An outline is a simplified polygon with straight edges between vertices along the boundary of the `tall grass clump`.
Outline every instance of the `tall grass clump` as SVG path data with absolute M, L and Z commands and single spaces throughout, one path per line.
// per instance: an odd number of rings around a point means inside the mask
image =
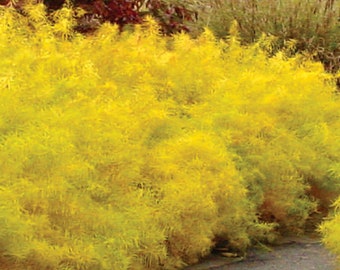
M 209 0 L 207 1 L 201 1 L 201 19 L 204 25 L 209 26 L 218 37 L 225 37 L 228 33 L 229 27 L 234 20 L 238 21 L 240 28 L 240 34 L 244 43 L 248 43 L 253 42 L 259 39 L 263 33 L 272 37 L 272 39 L 275 49 L 278 50 L 293 40 L 295 41 L 295 51 L 306 51 L 318 60 L 322 61 L 328 71 L 336 72 L 340 67 L 340 29 L 339 25 L 340 7 L 340 2 L 331 0 L 289 0 L 285 1 L 273 0 L 253 0 L 249 1 L 237 0 Z
M 21 13 L 9 8 L 0 9 L 0 134 L 0 208 L 0 264 L 9 269 L 174 269 L 196 262 L 209 253 L 219 239 L 225 239 L 231 249 L 242 251 L 254 241 L 270 240 L 277 229 L 300 231 L 308 215 L 317 208 L 318 203 L 329 199 L 312 193 L 312 188 L 339 194 L 338 165 L 340 161 L 340 128 L 338 118 L 340 105 L 331 76 L 324 73 L 321 64 L 301 60 L 300 55 L 288 60 L 282 52 L 269 59 L 258 44 L 242 48 L 235 28 L 228 42 L 218 42 L 208 29 L 196 41 L 183 33 L 167 38 L 160 36 L 156 23 L 150 19 L 144 25 L 137 25 L 133 32 L 120 32 L 117 26 L 104 23 L 96 33 L 86 37 L 73 31 L 76 13 L 66 5 L 48 20 L 43 4 L 25 6 Z

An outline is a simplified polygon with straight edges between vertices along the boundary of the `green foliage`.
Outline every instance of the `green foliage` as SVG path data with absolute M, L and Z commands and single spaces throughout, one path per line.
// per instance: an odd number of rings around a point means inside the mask
M 331 76 L 324 73 L 321 64 L 305 61 L 299 56 L 289 59 L 282 52 L 269 59 L 260 47 L 268 41 L 245 47 L 240 46 L 236 25 L 228 42 L 217 42 L 212 33 L 207 30 L 195 41 L 183 33 L 170 38 L 161 37 L 156 23 L 149 19 L 146 24 L 137 26 L 134 32 L 120 32 L 117 26 L 105 24 L 92 36 L 86 37 L 71 31 L 74 23 L 73 11 L 66 7 L 61 11 L 68 16 L 56 14 L 54 23 L 46 19 L 44 5 L 26 6 L 24 16 L 9 8 L 0 9 L 0 98 L 2 105 L 0 109 L 0 208 L 0 263 L 14 269 L 175 269 L 194 262 L 210 252 L 217 239 L 227 239 L 231 248 L 243 250 L 254 241 L 269 239 L 275 226 L 297 230 L 301 229 L 307 216 L 317 206 L 313 198 L 307 197 L 310 186 L 339 193 L 340 131 L 338 116 L 340 105 Z

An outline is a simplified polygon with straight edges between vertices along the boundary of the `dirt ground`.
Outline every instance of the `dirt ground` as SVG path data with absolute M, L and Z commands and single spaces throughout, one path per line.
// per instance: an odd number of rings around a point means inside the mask
M 223 253 L 212 255 L 200 263 L 196 265 L 185 268 L 185 270 L 334 270 L 339 269 L 339 265 L 336 265 L 335 259 L 323 246 L 318 239 L 305 236 L 306 237 L 286 237 L 280 240 L 280 242 L 275 245 L 267 249 L 259 248 L 254 248 L 249 250 L 245 258 L 236 257 L 232 258 L 224 256 L 226 255 L 232 255 L 227 253 L 223 255 Z

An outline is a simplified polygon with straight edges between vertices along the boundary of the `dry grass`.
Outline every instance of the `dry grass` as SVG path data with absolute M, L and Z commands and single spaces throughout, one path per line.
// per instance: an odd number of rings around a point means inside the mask
M 263 33 L 277 37 L 277 49 L 283 48 L 285 42 L 292 39 L 296 40 L 296 51 L 307 51 L 314 59 L 322 61 L 327 71 L 335 72 L 340 69 L 340 1 L 332 0 L 235 0 L 204 0 L 200 3 L 203 8 L 201 13 L 200 22 L 202 26 L 211 28 L 216 35 L 222 38 L 227 36 L 232 21 L 235 20 L 239 23 L 241 38 L 244 43 L 255 42 Z

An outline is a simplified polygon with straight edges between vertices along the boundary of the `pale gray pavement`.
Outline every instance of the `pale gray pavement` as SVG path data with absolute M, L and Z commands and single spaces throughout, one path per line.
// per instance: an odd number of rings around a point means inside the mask
M 304 237 L 283 238 L 278 245 L 271 247 L 271 251 L 265 251 L 262 249 L 252 249 L 248 251 L 245 259 L 237 258 L 227 258 L 220 255 L 212 255 L 199 264 L 185 268 L 185 270 L 334 270 L 338 269 L 334 258 L 322 245 L 318 240 L 319 239 Z

